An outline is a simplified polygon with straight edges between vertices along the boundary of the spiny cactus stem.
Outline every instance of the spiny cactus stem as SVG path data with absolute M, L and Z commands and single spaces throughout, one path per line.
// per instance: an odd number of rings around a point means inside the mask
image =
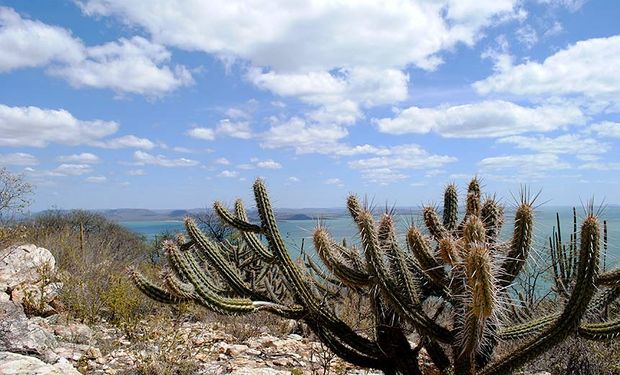
M 595 281 L 598 273 L 598 266 L 600 251 L 600 240 L 599 225 L 596 217 L 589 215 L 582 224 L 579 263 L 575 286 L 559 318 L 532 341 L 518 348 L 513 352 L 487 368 L 483 371 L 482 375 L 506 374 L 522 365 L 530 359 L 549 350 L 562 341 L 569 335 L 577 330 L 579 322 L 587 311 L 588 304 L 596 289 Z
M 216 201 L 213 205 L 214 210 L 223 221 L 229 225 L 233 227 L 242 231 L 256 233 L 260 233 L 264 230 L 260 226 L 252 224 L 246 221 L 232 215 L 220 202 Z
M 244 241 L 250 248 L 253 251 L 261 257 L 265 262 L 271 263 L 274 261 L 274 257 L 271 251 L 264 246 L 261 242 L 257 235 L 250 231 L 241 230 L 241 235 Z M 237 218 L 245 222 L 248 222 L 247 214 L 241 199 L 237 199 L 235 203 L 235 213 Z

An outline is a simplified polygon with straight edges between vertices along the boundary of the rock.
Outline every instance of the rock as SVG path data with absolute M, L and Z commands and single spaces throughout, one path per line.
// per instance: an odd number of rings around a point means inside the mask
M 6 302 L 10 300 L 10 295 L 6 293 L 2 290 L 1 292 L 0 290 L 0 302 Z
M 54 336 L 33 322 L 28 320 L 21 305 L 11 302 L 0 302 L 0 351 L 7 351 L 34 355 L 49 362 L 53 362 L 58 358 L 52 351 L 58 344 Z
M 290 375 L 291 371 L 273 369 L 271 368 L 238 368 L 229 373 L 232 375 Z
M 55 269 L 55 260 L 50 251 L 32 244 L 12 246 L 0 251 L 0 291 L 6 291 L 24 283 L 29 284 L 34 284 L 41 280 L 42 275 L 47 274 L 51 274 Z
M 0 352 L 0 375 L 80 375 L 80 373 L 69 363 L 65 360 L 61 359 L 54 365 L 44 363 L 44 362 L 36 358 L 18 354 L 6 352 Z
M 93 337 L 93 332 L 91 328 L 83 324 L 72 323 L 68 325 L 59 325 L 54 328 L 54 334 L 60 337 L 64 340 L 73 343 L 83 344 L 87 344 L 91 342 Z

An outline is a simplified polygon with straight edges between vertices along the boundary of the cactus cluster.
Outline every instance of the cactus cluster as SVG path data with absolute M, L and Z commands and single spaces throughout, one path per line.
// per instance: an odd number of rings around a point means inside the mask
M 190 217 L 185 220 L 189 241 L 182 237 L 166 243 L 165 249 L 172 270 L 164 275 L 164 286 L 153 283 L 133 269 L 131 276 L 138 288 L 155 300 L 167 303 L 192 301 L 221 314 L 245 314 L 266 310 L 286 318 L 301 320 L 338 356 L 357 365 L 381 370 L 387 374 L 421 374 L 418 358 L 423 347 L 441 374 L 508 374 L 574 334 L 595 340 L 615 338 L 620 332 L 620 318 L 602 321 L 601 312 L 620 295 L 620 270 L 599 274 L 600 224 L 593 212 L 588 213 L 567 250 L 558 236 L 551 243 L 554 267 L 564 302 L 555 312 L 533 319 L 516 321 L 509 313 L 515 297 L 509 288 L 522 271 L 532 246 L 534 212 L 533 203 L 525 193 L 516 207 L 512 235 L 506 241 L 499 238 L 504 219 L 503 207 L 492 197 L 483 200 L 479 181 L 474 178 L 468 186 L 464 216 L 459 220 L 458 195 L 454 184 L 446 186 L 442 213 L 430 206 L 422 208 L 425 231 L 413 225 L 406 232 L 406 247 L 399 243 L 393 216 L 388 211 L 376 222 L 372 212 L 353 195 L 347 198 L 347 207 L 359 233 L 359 248 L 335 241 L 321 224 L 313 234 L 314 247 L 323 264 L 318 266 L 309 256 L 299 263 L 292 259 L 278 228 L 275 215 L 262 180 L 255 181 L 254 192 L 260 223 L 251 223 L 241 201 L 237 201 L 232 213 L 216 201 L 213 208 L 223 221 L 240 232 L 244 244 L 237 246 L 213 241 L 202 233 Z M 339 312 L 345 296 L 357 295 L 367 300 L 373 313 L 373 332 L 363 335 L 347 324 Z M 517 348 L 502 356 L 495 355 L 497 344 L 510 340 L 521 340 Z

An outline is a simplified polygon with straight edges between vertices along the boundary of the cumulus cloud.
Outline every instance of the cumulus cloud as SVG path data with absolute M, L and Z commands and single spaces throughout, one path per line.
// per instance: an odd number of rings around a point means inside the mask
M 257 66 L 268 66 L 278 71 L 328 71 L 334 68 L 359 66 L 374 67 L 404 67 L 411 64 L 428 69 L 434 69 L 442 60 L 436 55 L 460 43 L 472 44 L 479 38 L 481 29 L 495 22 L 520 16 L 516 0 L 492 0 L 472 2 L 449 1 L 380 3 L 372 0 L 330 2 L 246 1 L 187 1 L 182 3 L 166 0 L 153 0 L 148 5 L 136 0 L 86 0 L 80 2 L 83 12 L 89 15 L 116 16 L 129 24 L 142 26 L 158 42 L 188 50 L 199 50 L 229 59 L 240 58 L 251 62 Z
M 155 165 L 163 167 L 190 167 L 195 166 L 199 164 L 199 162 L 195 160 L 184 158 L 171 159 L 166 157 L 162 155 L 155 155 L 151 154 L 141 151 L 135 151 L 133 157 L 136 164 L 141 165 Z
M 572 134 L 566 134 L 554 138 L 541 136 L 536 137 L 514 136 L 499 139 L 497 143 L 511 144 L 518 148 L 531 150 L 536 152 L 558 154 L 600 154 L 605 153 L 610 150 L 611 146 L 609 144 L 600 142 L 592 138 L 584 138 L 578 135 Z
M 484 94 L 494 92 L 507 93 L 526 96 L 530 95 L 545 96 L 578 96 L 586 100 L 606 103 L 612 105 L 616 111 L 620 109 L 620 77 L 616 71 L 616 67 L 620 65 L 620 35 L 603 38 L 597 38 L 580 41 L 563 49 L 548 57 L 542 62 L 531 61 L 521 64 L 508 67 L 473 85 L 479 93 Z
M 124 92 L 155 96 L 193 83 L 192 76 L 186 67 L 179 65 L 172 67 L 165 65 L 170 59 L 171 55 L 163 46 L 151 42 L 141 37 L 134 37 L 130 39 L 121 38 L 117 41 L 87 48 L 84 59 L 68 65 L 50 68 L 50 73 L 62 77 L 74 86 L 81 87 L 108 88 L 120 92 Z
M 218 136 L 222 136 L 243 139 L 249 139 L 254 136 L 250 127 L 249 122 L 245 121 L 232 121 L 229 119 L 221 119 L 214 128 L 210 128 L 197 126 L 190 129 L 186 132 L 187 135 L 193 138 L 212 141 L 216 139 Z
M 298 117 L 294 117 L 286 121 L 274 120 L 270 128 L 261 135 L 261 146 L 267 148 L 292 148 L 298 153 L 331 153 L 337 145 L 337 142 L 348 135 L 348 131 L 344 127 L 333 124 L 309 124 L 303 119 Z
M 402 111 L 393 118 L 376 119 L 372 120 L 381 132 L 396 134 L 415 133 L 422 134 L 434 132 L 446 137 L 480 138 L 487 137 L 496 137 L 520 134 L 527 132 L 544 132 L 584 123 L 585 117 L 579 108 L 567 105 L 547 104 L 534 107 L 528 107 L 501 100 L 490 100 L 476 103 L 452 106 L 445 106 L 430 108 L 410 107 Z
M 538 154 L 508 155 L 490 157 L 482 159 L 478 164 L 482 172 L 493 172 L 510 171 L 513 177 L 536 178 L 543 177 L 547 172 L 557 170 L 562 170 L 570 168 L 569 164 L 561 160 L 557 154 L 543 153 Z
M 94 46 L 85 46 L 81 40 L 72 36 L 70 32 L 62 28 L 23 18 L 11 8 L 0 7 L 0 48 L 3 52 L 0 58 L 0 72 L 29 67 L 47 67 L 48 73 L 61 77 L 75 87 L 107 88 L 120 92 L 157 96 L 193 83 L 192 75 L 184 65 L 169 66 L 171 54 L 165 47 L 138 36 Z
M 454 157 L 443 155 L 435 155 L 430 153 L 418 145 L 414 144 L 400 145 L 385 149 L 384 155 L 361 159 L 349 162 L 349 166 L 355 169 L 363 170 L 389 168 L 392 169 L 430 169 L 442 167 L 444 165 L 458 160 Z
M 78 154 L 60 156 L 56 159 L 61 162 L 70 162 L 84 164 L 91 164 L 98 163 L 100 160 L 98 156 L 94 154 L 90 153 L 82 153 Z
M 344 184 L 340 178 L 331 178 L 324 180 L 324 184 L 330 185 L 334 185 L 338 187 L 343 187 L 344 185 Z
M 271 159 L 266 159 L 268 160 L 260 160 L 256 162 L 256 166 L 259 168 L 268 169 L 281 169 L 282 165 L 279 163 Z
M 83 57 L 83 47 L 80 41 L 73 37 L 70 32 L 62 28 L 48 25 L 41 22 L 22 18 L 17 12 L 10 8 L 0 6 L 0 51 L 0 72 L 5 72 L 21 68 L 43 66 L 53 62 L 66 63 L 80 61 Z
M 603 121 L 603 122 L 592 124 L 588 129 L 589 132 L 595 133 L 599 136 L 604 137 L 616 138 L 620 138 L 620 123 L 616 122 L 608 121 Z
M 88 144 L 99 140 L 116 132 L 120 126 L 115 122 L 98 120 L 86 121 L 77 119 L 70 113 L 64 109 L 54 110 L 35 107 L 11 107 L 0 104 L 0 145 L 16 147 L 22 146 L 43 147 L 50 143 L 58 143 L 68 145 Z
M 238 176 L 239 173 L 236 171 L 224 170 L 217 175 L 220 177 L 229 178 L 233 178 Z
M 4 166 L 8 165 L 23 166 L 33 166 L 39 164 L 38 159 L 34 156 L 27 153 L 23 153 L 19 152 L 21 153 L 0 154 L 0 165 Z
M 150 140 L 145 138 L 141 138 L 133 135 L 124 136 L 115 138 L 102 141 L 92 142 L 91 145 L 98 147 L 110 149 L 129 148 L 151 149 L 155 147 L 155 144 Z

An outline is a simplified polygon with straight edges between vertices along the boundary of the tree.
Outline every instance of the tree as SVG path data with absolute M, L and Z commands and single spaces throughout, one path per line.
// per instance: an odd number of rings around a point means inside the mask
M 25 181 L 25 177 L 20 174 L 16 174 L 3 167 L 4 168 L 0 168 L 0 222 L 8 220 L 14 217 L 15 214 L 22 213 L 32 204 L 31 196 L 33 192 L 33 187 L 29 182 Z

